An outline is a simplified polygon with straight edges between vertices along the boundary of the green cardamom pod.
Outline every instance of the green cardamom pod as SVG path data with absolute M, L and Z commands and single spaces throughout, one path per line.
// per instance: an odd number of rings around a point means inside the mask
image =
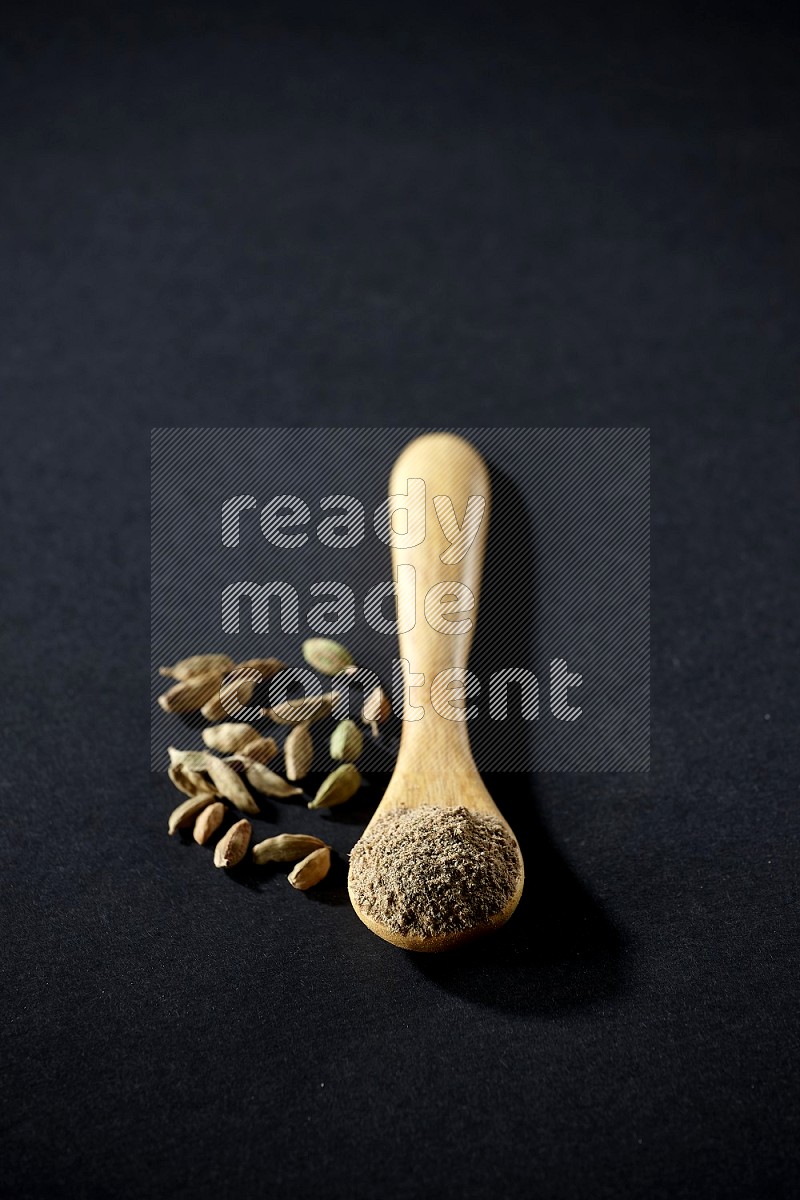
M 237 773 L 227 762 L 209 755 L 206 767 L 206 772 L 210 778 L 217 796 L 227 800 L 242 812 L 255 815 L 260 814 L 258 806 Z
M 212 671 L 224 674 L 233 668 L 234 664 L 233 660 L 227 654 L 204 654 L 191 656 L 181 660 L 173 666 L 165 666 L 159 667 L 159 674 L 181 681 Z
M 196 817 L 204 809 L 215 802 L 216 796 L 210 791 L 189 797 L 178 806 L 169 816 L 168 829 L 170 836 L 180 829 L 194 823 Z
M 339 693 L 332 692 L 316 696 L 308 696 L 285 700 L 274 707 L 261 710 L 261 714 L 278 724 L 288 725 L 307 724 L 329 716 L 333 705 L 339 697 Z
M 312 809 L 332 807 L 343 803 L 350 799 L 358 790 L 362 781 L 361 776 L 357 768 L 352 763 L 345 763 L 329 774 L 320 786 L 313 800 L 307 806 Z
M 253 847 L 252 854 L 253 862 L 257 865 L 261 865 L 271 862 L 293 862 L 305 858 L 311 853 L 326 846 L 322 840 L 310 835 L 294 834 L 281 834 L 264 840 Z
M 250 842 L 252 827 L 249 821 L 242 819 L 232 826 L 216 845 L 214 856 L 214 866 L 221 868 L 229 868 L 235 866 L 245 857 Z
M 218 801 L 203 809 L 199 814 L 194 822 L 193 839 L 197 844 L 204 845 L 221 825 L 225 817 L 225 805 Z
M 284 755 L 287 778 L 292 781 L 301 780 L 307 775 L 312 765 L 314 749 L 312 737 L 308 725 L 302 724 L 296 726 L 291 730 L 284 743 Z
M 329 872 L 331 859 L 329 846 L 325 845 L 321 848 L 315 850 L 295 866 L 288 876 L 288 880 L 292 887 L 298 890 L 307 890 L 321 881 Z
M 170 713 L 186 713 L 200 710 L 218 691 L 223 675 L 221 671 L 210 671 L 186 679 L 176 683 L 156 699 L 163 711 Z
M 234 753 L 240 750 L 247 742 L 260 736 L 254 727 L 245 723 L 227 722 L 207 728 L 202 731 L 203 742 L 211 749 L 223 753 Z
M 348 667 L 353 665 L 353 658 L 349 651 L 342 645 L 330 639 L 322 638 L 311 638 L 303 642 L 302 649 L 303 657 L 312 668 L 325 675 L 334 676 Z
M 334 730 L 330 739 L 330 756 L 335 760 L 347 762 L 356 762 L 363 750 L 363 736 L 361 730 L 353 720 L 348 719 L 339 723 Z
M 226 758 L 225 763 L 241 766 L 248 783 L 256 790 L 271 797 L 284 798 L 294 795 L 302 794 L 302 788 L 295 787 L 269 768 L 257 760 L 240 753 Z

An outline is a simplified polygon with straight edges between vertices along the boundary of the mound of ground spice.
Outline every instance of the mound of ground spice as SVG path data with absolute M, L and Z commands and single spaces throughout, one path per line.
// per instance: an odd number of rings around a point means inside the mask
M 354 901 L 368 915 L 395 932 L 425 936 L 457 932 L 478 925 L 504 909 L 516 890 L 520 869 L 516 843 L 504 824 L 488 816 L 475 814 L 463 806 L 451 809 L 424 806 L 386 815 L 366 831 L 351 852 L 349 882 Z

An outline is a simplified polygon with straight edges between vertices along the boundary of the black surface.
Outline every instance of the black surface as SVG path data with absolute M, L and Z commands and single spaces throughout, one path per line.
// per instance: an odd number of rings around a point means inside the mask
M 3 53 L 2 307 L 3 483 L 3 973 L 4 1190 L 11 1196 L 259 1196 L 787 1196 L 798 1195 L 797 978 L 798 629 L 797 510 L 797 38 L 787 27 L 749 10 L 590 16 L 568 8 L 534 22 L 473 7 L 437 14 L 219 12 L 202 7 L 145 13 L 19 11 Z M 163 836 L 169 786 L 148 776 L 148 435 L 151 425 L 395 424 L 651 425 L 653 458 L 653 768 L 650 776 L 554 775 L 488 781 L 522 838 L 531 877 L 523 909 L 495 941 L 453 958 L 409 958 L 366 934 L 344 902 L 343 873 L 320 895 L 294 895 L 281 877 L 222 878 L 200 849 Z M 335 847 L 345 853 L 361 827 L 349 815 L 328 818 Z

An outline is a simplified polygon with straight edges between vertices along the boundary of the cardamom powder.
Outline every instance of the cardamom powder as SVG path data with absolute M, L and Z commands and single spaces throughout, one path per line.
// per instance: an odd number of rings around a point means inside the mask
M 428 805 L 387 814 L 366 831 L 351 852 L 349 883 L 354 900 L 364 912 L 391 930 L 424 937 L 456 932 L 482 923 L 503 910 L 514 894 L 519 876 L 520 866 L 516 842 L 505 825 L 491 816 L 474 813 L 465 807 L 443 808 Z

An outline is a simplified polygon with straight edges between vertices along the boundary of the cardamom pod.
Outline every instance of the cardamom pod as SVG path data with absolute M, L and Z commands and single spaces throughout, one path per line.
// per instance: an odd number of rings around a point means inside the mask
M 345 763 L 329 774 L 320 786 L 314 798 L 307 806 L 311 809 L 326 808 L 336 806 L 349 800 L 358 790 L 362 781 L 359 771 L 352 763 Z
M 288 876 L 288 880 L 291 886 L 299 890 L 307 890 L 321 881 L 328 874 L 330 867 L 330 849 L 327 845 L 315 850 L 295 866 Z
M 302 647 L 303 658 L 312 668 L 325 675 L 332 676 L 353 665 L 353 657 L 345 647 L 333 640 L 325 638 L 312 638 L 304 641 Z
M 242 812 L 255 815 L 259 814 L 259 808 L 242 781 L 226 760 L 217 759 L 209 754 L 206 770 L 218 795 L 227 800 Z
M 202 792 L 208 792 L 213 790 L 207 779 L 200 773 L 190 770 L 181 764 L 177 763 L 168 767 L 168 776 L 175 787 L 188 796 L 194 796 Z
M 278 724 L 307 724 L 329 716 L 333 705 L 339 697 L 339 693 L 332 692 L 316 696 L 309 696 L 286 700 L 270 709 L 262 709 L 262 714 L 268 717 Z
M 314 749 L 312 737 L 308 725 L 302 724 L 294 727 L 287 736 L 284 745 L 284 756 L 287 778 L 292 781 L 302 780 L 307 774 L 312 765 Z
M 259 762 L 266 763 L 276 755 L 278 751 L 277 742 L 271 737 L 262 737 L 258 735 L 243 745 L 239 749 L 243 756 L 254 759 Z
M 216 845 L 214 855 L 214 866 L 222 868 L 230 868 L 240 863 L 246 854 L 250 841 L 252 830 L 251 823 L 247 819 L 242 819 L 232 826 Z
M 185 713 L 199 710 L 213 697 L 223 676 L 222 671 L 212 671 L 191 677 L 174 685 L 158 697 L 158 703 L 166 713 Z
M 174 834 L 177 830 L 193 823 L 198 813 L 214 802 L 215 798 L 212 792 L 207 792 L 188 797 L 169 815 L 168 830 L 170 836 Z
M 307 856 L 315 850 L 325 848 L 326 844 L 321 840 L 310 835 L 284 833 L 273 837 L 268 838 L 253 847 L 252 854 L 253 862 L 257 865 L 263 865 L 269 862 L 294 862 Z
M 370 726 L 374 737 L 378 737 L 378 725 L 386 720 L 392 711 L 388 698 L 382 688 L 378 686 L 371 691 L 364 701 L 362 709 L 362 720 Z
M 248 782 L 256 790 L 271 797 L 284 798 L 294 795 L 302 794 L 302 788 L 294 787 L 280 776 L 258 761 L 247 757 L 242 753 L 227 757 L 224 761 L 225 764 L 241 764 Z
M 210 749 L 223 753 L 234 753 L 242 748 L 247 742 L 260 737 L 257 730 L 249 724 L 229 722 L 204 729 L 202 733 L 203 740 Z
M 331 735 L 330 742 L 330 754 L 332 759 L 347 762 L 355 762 L 359 757 L 363 748 L 363 736 L 361 731 L 353 720 L 347 719 L 338 724 Z
M 201 708 L 201 713 L 207 720 L 216 721 L 223 721 L 235 713 L 237 709 L 244 708 L 252 697 L 257 682 L 245 672 L 240 674 L 237 667 L 236 672 L 229 675 L 222 683 L 218 692 L 209 699 Z
M 159 674 L 168 677 L 181 681 L 212 671 L 221 674 L 228 672 L 234 665 L 234 661 L 227 654 L 205 654 L 191 656 L 181 660 L 172 667 L 163 666 L 159 668 Z
M 221 802 L 216 801 L 205 808 L 199 813 L 195 821 L 193 833 L 193 839 L 198 844 L 205 844 L 218 828 L 224 819 L 225 807 Z
M 171 766 L 179 766 L 185 770 L 199 773 L 206 771 L 208 762 L 214 757 L 207 751 L 179 750 L 171 745 L 168 750 Z

